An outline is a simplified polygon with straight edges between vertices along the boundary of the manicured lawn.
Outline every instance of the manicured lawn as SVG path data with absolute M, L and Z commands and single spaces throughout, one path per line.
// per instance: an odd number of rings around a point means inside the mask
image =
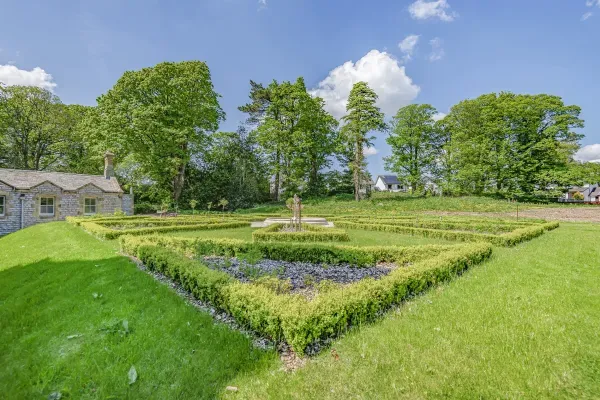
M 557 230 L 514 248 L 495 248 L 492 260 L 471 270 L 463 276 L 404 305 L 383 320 L 347 335 L 333 344 L 338 359 L 328 350 L 309 362 L 304 368 L 292 374 L 277 371 L 259 372 L 254 375 L 240 376 L 230 382 L 240 387 L 238 398 L 331 398 L 336 399 L 359 398 L 462 398 L 526 398 L 531 399 L 554 398 L 597 398 L 600 388 L 600 249 L 598 242 L 600 225 L 565 225 Z
M 363 230 L 345 229 L 350 236 L 351 242 L 339 242 L 338 244 L 358 246 L 374 246 L 385 245 L 408 246 L 428 244 L 451 244 L 456 242 L 440 239 L 436 239 L 400 234 L 389 232 L 376 232 Z M 165 235 L 172 236 L 208 238 L 206 237 L 221 238 L 230 238 L 251 241 L 253 228 L 239 228 L 235 229 L 204 231 L 193 231 L 171 232 Z
M 334 214 L 354 215 L 358 214 L 367 215 L 374 215 L 408 213 L 426 211 L 450 211 L 473 212 L 515 212 L 517 208 L 517 203 L 484 197 L 444 197 L 434 196 L 425 198 L 396 193 L 374 193 L 372 198 L 358 203 L 350 198 L 333 197 L 318 199 L 310 199 L 303 202 L 305 215 Z M 286 215 L 290 213 L 284 203 L 264 205 L 252 209 L 240 210 L 240 213 L 281 213 Z M 545 204 L 519 203 L 518 206 L 520 210 L 542 207 L 566 207 L 559 204 Z
M 0 398 L 47 398 L 53 391 L 61 391 L 63 398 L 217 398 L 337 398 L 420 398 L 596 398 L 600 390 L 600 225 L 564 223 L 561 228 L 513 248 L 494 248 L 492 259 L 454 280 L 407 303 L 380 320 L 344 336 L 292 374 L 283 371 L 275 353 L 256 350 L 244 336 L 221 325 L 215 325 L 209 315 L 187 305 L 166 286 L 161 285 L 116 253 L 115 242 L 102 242 L 63 222 L 37 226 L 0 239 L 0 286 Z M 419 241 L 425 238 L 378 232 L 352 231 L 352 238 L 366 244 L 391 244 L 401 236 Z M 138 381 L 129 387 L 127 373 L 133 364 L 139 373 Z M 240 388 L 236 393 L 224 391 L 228 384 Z M 128 320 L 129 333 L 125 335 L 122 320 Z M 252 230 L 237 229 L 240 235 L 249 235 Z M 202 232 L 214 236 L 226 231 Z
M 263 368 L 277 359 L 275 354 L 254 349 L 249 339 L 221 324 L 215 325 L 209 315 L 189 306 L 167 287 L 158 283 L 128 260 L 116 254 L 115 242 L 102 242 L 67 223 L 51 223 L 33 227 L 0 239 L 0 300 L 0 399 L 44 399 L 54 392 L 60 392 L 63 398 L 128 398 L 185 399 L 214 398 L 236 374 Z M 133 385 L 128 385 L 128 372 L 133 364 L 139 377 Z M 128 330 L 122 324 L 126 319 Z

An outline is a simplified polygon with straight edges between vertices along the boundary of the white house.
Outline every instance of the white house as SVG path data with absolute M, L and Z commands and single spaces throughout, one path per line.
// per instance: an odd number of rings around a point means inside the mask
M 593 202 L 600 202 L 600 185 L 596 184 L 587 184 L 581 187 L 577 186 L 571 187 L 565 195 L 563 201 L 570 201 Z M 580 196 L 580 199 L 576 199 L 577 192 Z
M 400 182 L 397 176 L 393 175 L 379 175 L 376 180 L 375 185 L 376 190 L 380 191 L 401 192 L 406 192 L 410 190 L 410 188 L 407 184 Z

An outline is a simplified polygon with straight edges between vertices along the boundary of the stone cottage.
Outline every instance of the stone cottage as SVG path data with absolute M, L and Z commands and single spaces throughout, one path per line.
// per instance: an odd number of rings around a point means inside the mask
M 125 195 L 114 175 L 113 154 L 108 151 L 105 155 L 105 170 L 103 176 L 25 170 L 5 169 L 0 168 L 0 236 L 4 235 L 35 224 L 51 221 L 63 220 L 68 216 L 80 216 L 100 214 L 112 214 L 119 210 L 128 215 L 133 215 L 134 201 L 133 193 Z

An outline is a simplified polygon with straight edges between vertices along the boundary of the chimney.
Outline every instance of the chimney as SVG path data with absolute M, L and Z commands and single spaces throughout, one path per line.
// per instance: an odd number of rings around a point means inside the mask
M 109 178 L 114 177 L 114 167 L 113 162 L 114 154 L 109 151 L 107 151 L 104 156 L 105 162 L 105 164 L 104 175 L 106 179 L 111 179 Z

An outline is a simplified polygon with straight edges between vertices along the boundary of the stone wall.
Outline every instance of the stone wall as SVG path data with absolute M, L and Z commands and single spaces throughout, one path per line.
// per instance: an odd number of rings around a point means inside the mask
M 20 225 L 20 219 L 19 194 L 14 192 L 13 188 L 0 182 L 0 196 L 5 196 L 5 211 L 3 216 L 0 216 L 0 236 L 13 232 L 19 229 Z
M 19 202 L 23 201 L 23 228 L 40 223 L 52 221 L 63 220 L 68 216 L 84 216 L 84 203 L 86 198 L 96 198 L 97 214 L 113 214 L 117 211 L 123 211 L 129 215 L 133 213 L 133 196 L 116 193 L 105 193 L 94 185 L 87 185 L 75 192 L 64 191 L 59 187 L 47 182 L 28 190 L 16 191 L 11 187 L 0 182 L 0 196 L 6 196 L 6 208 L 5 215 L 0 217 L 0 236 L 16 231 L 21 227 L 21 206 Z M 53 216 L 40 216 L 40 201 L 41 197 L 53 197 L 55 207 Z M 19 199 L 23 196 L 23 200 Z

